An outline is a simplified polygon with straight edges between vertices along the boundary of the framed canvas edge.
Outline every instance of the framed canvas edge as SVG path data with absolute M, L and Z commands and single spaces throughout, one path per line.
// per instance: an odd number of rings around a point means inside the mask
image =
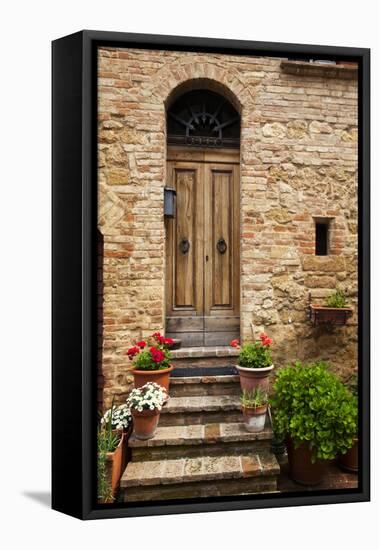
M 79 504 L 74 511 L 55 506 L 53 497 L 53 508 L 83 519 L 93 519 L 215 511 L 237 510 L 258 508 L 369 501 L 370 497 L 370 269 L 370 204 L 370 50 L 366 48 L 309 45 L 217 39 L 93 31 L 86 30 L 71 36 L 80 36 L 82 41 L 82 148 L 81 152 L 82 228 L 81 235 L 71 235 L 76 239 L 80 238 L 82 245 L 82 263 L 79 275 L 82 287 L 82 325 L 82 338 L 80 379 L 75 379 L 82 389 L 80 429 L 81 447 L 80 473 L 82 482 L 74 497 Z M 359 391 L 361 407 L 360 414 L 360 457 L 363 471 L 359 490 L 329 492 L 324 494 L 276 495 L 260 495 L 256 498 L 211 502 L 182 503 L 174 502 L 133 506 L 112 505 L 107 509 L 95 506 L 94 492 L 95 478 L 94 461 L 96 428 L 93 416 L 93 398 L 97 379 L 91 371 L 95 330 L 93 269 L 96 256 L 95 234 L 96 210 L 96 89 L 96 52 L 98 45 L 112 46 L 165 49 L 172 49 L 218 51 L 237 54 L 288 53 L 306 56 L 315 55 L 328 57 L 355 58 L 359 61 L 359 275 Z M 53 309 L 53 318 L 57 314 Z M 60 419 L 62 425 L 66 422 Z M 67 37 L 58 40 L 64 41 Z

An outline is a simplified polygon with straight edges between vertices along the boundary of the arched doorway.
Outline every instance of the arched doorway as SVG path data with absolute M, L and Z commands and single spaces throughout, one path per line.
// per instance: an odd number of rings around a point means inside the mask
M 189 91 L 176 99 L 167 110 L 167 186 L 176 190 L 176 209 L 174 218 L 166 220 L 166 335 L 175 338 L 181 338 L 183 347 L 228 345 L 231 339 L 239 337 L 240 327 L 240 190 L 239 171 L 240 115 L 226 98 L 213 91 L 201 89 Z

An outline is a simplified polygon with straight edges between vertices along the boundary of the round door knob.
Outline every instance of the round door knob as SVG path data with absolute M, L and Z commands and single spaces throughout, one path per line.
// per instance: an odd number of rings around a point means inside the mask
M 226 252 L 227 248 L 227 244 L 224 238 L 220 238 L 218 242 L 217 243 L 217 248 L 220 254 L 224 254 Z
M 190 246 L 189 240 L 185 238 L 183 238 L 180 242 L 179 247 L 180 251 L 184 254 L 188 253 Z

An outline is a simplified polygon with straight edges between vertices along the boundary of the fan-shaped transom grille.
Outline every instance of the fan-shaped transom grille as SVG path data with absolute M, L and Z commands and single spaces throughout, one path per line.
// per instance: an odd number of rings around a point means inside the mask
M 195 90 L 180 96 L 169 109 L 167 119 L 168 144 L 183 144 L 192 146 L 211 147 L 239 147 L 240 137 L 240 116 L 234 107 L 223 97 L 213 92 L 206 90 Z

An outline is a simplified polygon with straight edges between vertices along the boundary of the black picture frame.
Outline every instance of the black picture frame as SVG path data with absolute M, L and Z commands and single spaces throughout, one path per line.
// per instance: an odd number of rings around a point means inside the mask
M 53 123 L 52 128 L 53 240 L 52 383 L 52 508 L 81 519 L 90 519 L 290 506 L 366 501 L 370 499 L 370 208 L 370 49 L 359 48 L 276 43 L 204 38 L 136 34 L 85 30 L 52 42 L 52 67 Z M 243 54 L 325 59 L 357 60 L 359 69 L 359 225 L 359 386 L 360 414 L 359 418 L 360 468 L 358 489 L 303 492 L 252 497 L 235 497 L 206 501 L 182 501 L 126 505 L 95 505 L 96 449 L 96 364 L 96 188 L 97 167 L 96 108 L 96 52 L 99 45 L 141 48 Z

